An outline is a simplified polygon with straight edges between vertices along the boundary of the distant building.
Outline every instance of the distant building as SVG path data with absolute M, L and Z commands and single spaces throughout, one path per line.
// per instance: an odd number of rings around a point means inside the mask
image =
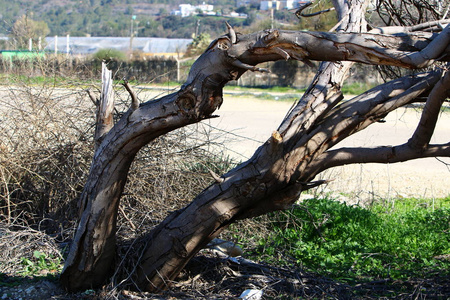
M 203 2 L 203 4 L 196 6 L 195 7 L 203 12 L 212 12 L 214 8 L 214 6 L 209 4 L 205 4 L 205 2 Z
M 307 1 L 291 0 L 279 1 L 273 0 L 275 1 L 261 1 L 260 6 L 260 10 L 268 10 L 272 9 L 274 10 L 293 9 L 298 8 L 301 4 L 306 2 Z
M 102 49 L 114 49 L 125 52 L 130 51 L 130 37 L 60 37 L 56 39 L 53 37 L 47 37 L 45 40 L 45 51 L 55 53 L 55 41 L 56 43 L 56 52 L 61 53 L 65 53 L 69 52 L 72 55 L 78 55 L 80 56 L 93 54 Z M 189 44 L 192 43 L 192 39 L 180 39 L 156 38 L 134 37 L 131 42 L 132 51 L 139 51 L 145 56 L 154 56 L 175 57 L 182 56 L 186 51 Z
M 236 0 L 236 7 L 238 8 L 242 6 L 250 6 L 256 7 L 260 5 L 260 1 L 258 0 Z
M 209 4 L 205 4 L 205 2 L 202 2 L 204 3 L 200 5 L 182 4 L 179 5 L 179 10 L 175 10 L 170 13 L 173 15 L 178 15 L 182 17 L 187 17 L 192 15 L 196 15 L 199 12 L 209 15 L 215 15 L 214 10 L 213 12 L 214 6 Z
M 179 7 L 180 10 L 179 10 L 181 17 L 185 17 L 189 16 L 195 12 L 195 7 L 190 4 L 180 4 Z M 178 14 L 176 13 L 175 13 L 176 15 Z

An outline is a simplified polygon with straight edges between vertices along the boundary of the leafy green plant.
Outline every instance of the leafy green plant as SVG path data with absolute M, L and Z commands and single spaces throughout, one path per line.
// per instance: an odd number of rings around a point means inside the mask
M 202 33 L 200 34 L 194 38 L 192 42 L 188 47 L 186 55 L 189 57 L 202 54 L 210 44 L 212 39 L 211 38 L 210 34 L 206 33 Z
M 48 257 L 46 254 L 39 251 L 33 251 L 33 258 L 22 258 L 21 263 L 23 267 L 23 271 L 22 271 L 21 275 L 25 276 L 34 275 L 38 275 L 50 273 L 54 273 L 59 272 L 62 268 L 62 266 L 60 258 L 56 258 Z
M 348 205 L 327 199 L 309 199 L 289 212 L 276 215 L 276 220 L 272 224 L 273 233 L 265 239 L 260 240 L 255 252 L 255 257 L 272 263 L 297 265 L 318 273 L 350 282 L 356 280 L 382 278 L 402 279 L 417 276 L 424 276 L 431 271 L 449 272 L 450 261 L 436 259 L 441 255 L 450 254 L 449 228 L 450 220 L 450 209 L 446 198 L 435 203 L 435 207 L 418 205 L 416 199 L 402 199 L 392 211 L 386 212 L 386 206 L 377 204 L 369 208 Z

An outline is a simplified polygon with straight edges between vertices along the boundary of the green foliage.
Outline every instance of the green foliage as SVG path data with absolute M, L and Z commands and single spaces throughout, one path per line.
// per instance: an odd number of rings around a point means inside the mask
M 130 36 L 131 18 L 135 14 L 134 29 L 136 36 L 179 38 L 191 38 L 193 34 L 207 33 L 215 38 L 225 33 L 226 29 L 224 25 L 225 20 L 236 27 L 251 27 L 250 31 L 270 28 L 271 22 L 268 12 L 259 10 L 259 3 L 255 2 L 239 8 L 235 7 L 236 3 L 228 0 L 214 1 L 214 10 L 225 14 L 235 11 L 246 13 L 249 18 L 232 18 L 220 16 L 193 16 L 182 18 L 178 16 L 173 16 L 167 13 L 185 1 L 177 0 L 150 0 L 145 2 L 136 0 L 119 1 L 113 0 L 68 0 L 64 1 L 52 0 L 20 0 L 14 1 L 0 0 L 0 7 L 2 7 L 2 22 L 0 28 L 0 34 L 6 35 L 11 33 L 13 25 L 19 17 L 30 12 L 34 13 L 33 18 L 38 22 L 48 24 L 49 35 L 94 36 Z M 335 24 L 336 20 L 335 12 L 325 14 L 310 18 L 297 19 L 292 11 L 276 10 L 275 15 L 274 25 L 283 29 L 297 29 L 328 30 Z M 331 2 L 327 1 L 318 3 L 312 10 L 317 10 L 331 7 Z M 195 1 L 190 4 L 201 4 L 203 1 Z
M 10 35 L 16 45 L 16 49 L 27 49 L 30 38 L 36 45 L 39 37 L 45 37 L 49 33 L 49 29 L 47 23 L 43 21 L 37 21 L 33 20 L 29 15 L 23 15 L 16 20 L 11 29 L 11 33 Z
M 125 61 L 126 57 L 125 53 L 119 50 L 115 49 L 100 49 L 100 50 L 96 52 L 93 56 L 93 58 L 97 60 L 102 61 L 108 62 L 112 60 L 119 61 Z
M 426 277 L 427 272 L 434 271 L 449 272 L 450 261 L 436 259 L 441 255 L 450 254 L 450 242 L 448 234 L 450 221 L 450 197 L 439 201 L 432 206 L 417 205 L 418 199 L 406 199 L 398 200 L 392 211 L 386 212 L 387 206 L 377 204 L 367 209 L 357 206 L 351 206 L 328 199 L 309 199 L 289 212 L 276 215 L 278 219 L 272 225 L 273 234 L 259 241 L 259 246 L 256 250 L 256 257 L 273 263 L 284 264 L 293 263 L 318 273 L 350 282 L 358 280 L 382 278 L 403 279 L 411 277 Z
M 192 43 L 189 45 L 187 51 L 186 56 L 190 57 L 202 54 L 204 52 L 211 42 L 211 36 L 207 33 L 202 33 L 193 39 Z
M 45 21 L 50 31 L 50 35 L 60 35 L 83 36 L 87 35 L 96 36 L 130 36 L 131 16 L 135 15 L 134 27 L 137 36 L 178 38 L 191 38 L 193 33 L 208 33 L 215 37 L 223 34 L 226 30 L 223 21 L 228 20 L 235 25 L 243 24 L 245 19 L 232 19 L 216 16 L 208 16 L 200 17 L 194 16 L 182 18 L 178 16 L 174 16 L 167 14 L 161 16 L 160 12 L 169 11 L 184 2 L 178 0 L 160 1 L 156 0 L 145 3 L 135 0 L 129 0 L 125 3 L 120 1 L 74 0 L 63 1 L 51 0 L 44 0 L 28 1 L 24 0 L 12 1 L 0 0 L 0 5 L 2 9 L 2 23 L 0 27 L 0 34 L 7 34 L 12 32 L 12 26 L 20 16 L 30 11 L 34 12 L 33 18 L 40 22 Z M 214 3 L 216 9 L 220 10 L 223 5 L 229 1 L 220 1 Z M 151 3 L 160 3 L 159 8 L 151 7 Z M 137 2 L 143 9 L 135 10 Z
M 344 84 L 344 85 L 341 90 L 344 94 L 355 95 L 359 95 L 372 88 L 376 85 L 372 84 L 371 84 L 363 82 L 356 82 L 354 83 L 348 84 Z
M 23 267 L 22 276 L 39 275 L 50 273 L 56 273 L 62 270 L 62 266 L 60 258 L 55 258 L 49 257 L 48 258 L 46 254 L 39 251 L 33 251 L 33 258 L 22 258 L 21 263 Z

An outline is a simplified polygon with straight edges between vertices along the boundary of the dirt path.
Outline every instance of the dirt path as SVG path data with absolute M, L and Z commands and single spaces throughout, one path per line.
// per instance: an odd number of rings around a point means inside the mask
M 324 172 L 321 177 L 335 180 L 325 187 L 325 192 L 337 192 L 358 200 L 401 197 L 422 197 L 426 198 L 445 197 L 450 195 L 450 170 L 445 165 L 434 158 L 428 158 L 387 165 L 381 164 L 350 165 L 336 168 Z M 292 103 L 255 99 L 225 95 L 224 102 L 218 113 L 221 117 L 207 121 L 212 126 L 233 133 L 233 141 L 227 142 L 227 146 L 230 150 L 229 154 L 238 159 L 243 160 L 251 156 L 258 146 L 262 144 L 279 125 Z M 338 146 L 361 146 L 394 145 L 406 142 L 415 129 L 420 112 L 413 109 L 404 109 L 388 116 L 385 123 L 377 123 L 344 141 Z M 448 142 L 450 138 L 450 112 L 441 114 L 432 142 L 437 143 Z M 450 159 L 443 159 L 449 164 Z

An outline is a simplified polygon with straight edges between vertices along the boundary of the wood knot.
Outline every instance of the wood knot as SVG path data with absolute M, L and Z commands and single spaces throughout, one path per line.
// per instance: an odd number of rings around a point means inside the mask
M 216 42 L 216 47 L 221 50 L 224 51 L 228 50 L 232 45 L 231 41 L 227 38 L 221 38 L 223 39 L 218 39 L 217 44 Z
M 218 215 L 217 222 L 221 224 L 222 224 L 230 220 L 231 219 L 231 215 L 229 213 L 225 213 L 223 214 L 219 216 Z
M 276 42 L 280 34 L 278 30 L 270 30 L 267 35 L 263 37 L 264 43 L 267 45 L 265 46 L 269 46 L 275 42 Z
M 176 101 L 176 105 L 182 110 L 187 111 L 191 110 L 195 107 L 196 101 L 195 96 L 189 93 L 185 93 L 185 94 L 179 96 L 179 97 Z

